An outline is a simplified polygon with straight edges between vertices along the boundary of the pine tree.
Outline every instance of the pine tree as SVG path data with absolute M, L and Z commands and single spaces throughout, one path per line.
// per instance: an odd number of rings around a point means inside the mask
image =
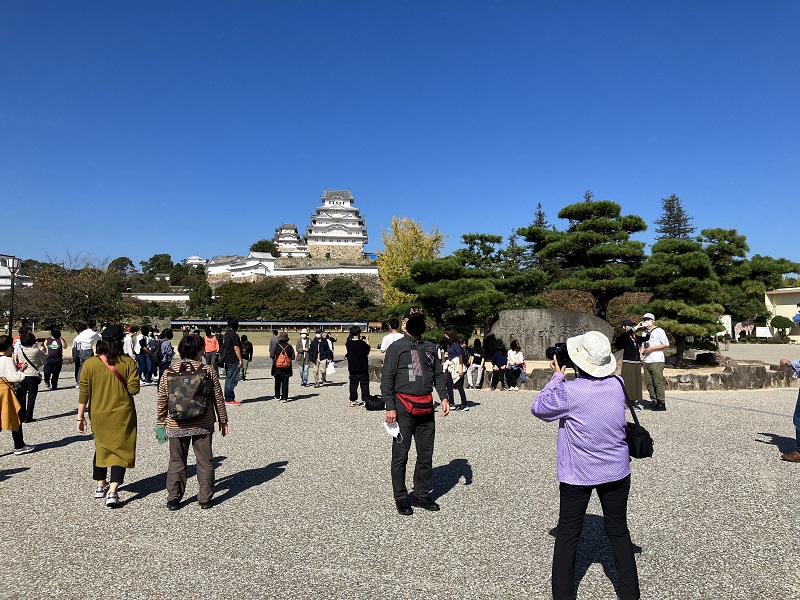
M 661 198 L 663 214 L 661 218 L 655 221 L 657 227 L 655 230 L 657 234 L 656 239 L 690 239 L 696 228 L 691 225 L 692 217 L 689 217 L 684 209 L 680 198 L 673 194 L 667 198 Z
M 537 203 L 537 207 L 534 215 L 534 219 L 531 226 L 545 229 L 551 227 L 547 220 L 545 212 L 543 211 L 541 203 Z

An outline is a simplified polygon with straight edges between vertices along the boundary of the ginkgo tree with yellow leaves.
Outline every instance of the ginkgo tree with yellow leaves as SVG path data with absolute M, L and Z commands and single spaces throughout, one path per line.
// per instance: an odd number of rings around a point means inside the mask
M 382 231 L 382 240 L 385 248 L 377 255 L 377 262 L 384 303 L 391 306 L 412 302 L 416 295 L 402 292 L 394 286 L 395 279 L 409 274 L 411 265 L 418 261 L 439 258 L 445 245 L 444 240 L 445 236 L 435 227 L 429 232 L 425 231 L 422 224 L 406 217 L 399 218 L 395 216 L 392 220 L 389 229 Z

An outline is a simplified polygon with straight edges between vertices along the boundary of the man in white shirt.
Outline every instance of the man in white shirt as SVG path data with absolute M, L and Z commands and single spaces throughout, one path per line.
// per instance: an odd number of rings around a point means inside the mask
M 390 345 L 395 341 L 404 337 L 404 333 L 397 333 L 400 326 L 399 319 L 395 317 L 389 318 L 389 324 L 391 332 L 385 336 L 381 342 L 380 347 L 381 353 L 385 354 Z
M 641 351 L 643 363 L 644 378 L 651 402 L 651 410 L 658 411 L 666 411 L 665 398 L 665 385 L 663 372 L 664 368 L 665 358 L 663 350 L 670 345 L 666 334 L 663 329 L 655 326 L 655 316 L 651 313 L 645 313 L 641 324 L 647 329 Z
M 93 345 L 101 339 L 101 335 L 97 331 L 97 323 L 94 323 L 79 333 L 74 340 L 73 344 L 76 348 L 78 355 L 79 364 L 75 379 L 79 381 L 83 364 L 86 360 L 94 355 Z
M 139 329 L 137 326 L 131 326 L 123 339 L 123 352 L 135 361 L 137 352 L 136 339 Z

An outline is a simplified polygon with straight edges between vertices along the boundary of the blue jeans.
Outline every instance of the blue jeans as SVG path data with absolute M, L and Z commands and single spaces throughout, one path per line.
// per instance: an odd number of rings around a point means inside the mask
M 797 401 L 793 417 L 793 421 L 796 431 L 796 436 L 797 450 L 800 451 L 800 393 L 799 391 Z
M 140 354 L 136 354 L 136 358 L 140 376 L 145 382 L 150 383 L 152 380 L 151 364 L 151 360 L 149 356 Z
M 234 389 L 239 380 L 240 369 L 239 364 L 237 362 L 226 364 L 225 369 L 226 374 L 224 388 L 224 397 L 225 401 L 231 401 L 235 400 Z
M 300 366 L 300 370 L 301 384 L 306 386 L 308 383 L 309 369 L 309 364 L 307 363 Z

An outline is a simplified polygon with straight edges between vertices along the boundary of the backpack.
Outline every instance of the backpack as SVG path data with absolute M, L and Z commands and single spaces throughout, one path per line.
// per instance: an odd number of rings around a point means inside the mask
M 182 362 L 178 370 L 170 369 L 164 373 L 167 379 L 168 397 L 168 409 L 171 416 L 175 421 L 180 421 L 194 419 L 205 414 L 208 408 L 209 400 L 212 390 L 212 380 L 209 372 L 202 368 L 195 369 L 190 362 Z
M 287 369 L 291 368 L 291 360 L 288 355 L 286 351 L 286 346 L 280 346 L 280 353 L 277 358 L 275 362 L 275 366 L 280 369 Z
M 161 345 L 159 342 L 154 349 L 151 354 L 151 360 L 153 365 L 156 366 L 160 365 L 163 360 L 163 354 L 161 349 Z

